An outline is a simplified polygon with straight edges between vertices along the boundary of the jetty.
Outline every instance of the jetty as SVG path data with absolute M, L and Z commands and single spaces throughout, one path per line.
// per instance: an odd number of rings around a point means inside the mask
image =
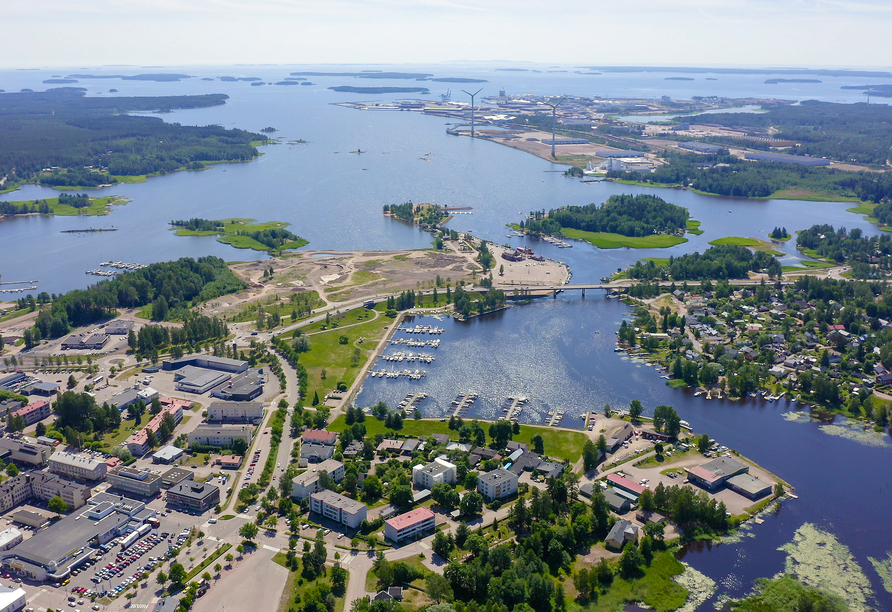
M 428 394 L 424 392 L 412 393 L 406 395 L 405 399 L 400 402 L 398 406 L 398 410 L 404 410 L 408 411 L 416 409 L 421 402 L 428 397 Z
M 107 232 L 113 232 L 119 230 L 116 228 L 88 228 L 86 229 L 75 229 L 61 230 L 61 233 L 84 233 Z
M 413 327 L 400 325 L 397 329 L 397 331 L 401 331 L 412 334 L 427 334 L 438 335 L 444 333 L 444 328 L 439 328 L 428 325 L 417 325 Z
M 549 409 L 546 414 L 545 421 L 545 425 L 549 427 L 555 427 L 559 426 L 565 415 L 565 411 L 556 409 L 552 410 Z M 543 404 L 543 408 L 549 408 L 548 404 Z
M 513 422 L 517 421 L 524 407 L 529 401 L 527 397 L 508 397 L 503 404 L 501 410 L 502 414 L 498 416 L 498 420 L 505 420 Z
M 453 410 L 452 416 L 458 417 L 459 416 L 464 416 L 477 399 L 478 395 L 472 392 L 458 394 L 455 399 L 451 403 L 451 407 Z
M 419 340 L 408 338 L 396 338 L 389 341 L 389 345 L 405 345 L 411 347 L 422 347 L 439 348 L 441 341 L 441 339 Z
M 385 361 L 410 362 L 420 361 L 426 363 L 432 363 L 435 359 L 434 355 L 426 354 L 418 354 L 411 352 L 397 352 L 389 355 L 382 355 L 381 359 Z
M 419 380 L 427 375 L 426 371 L 403 369 L 405 370 L 388 370 L 382 369 L 380 370 L 370 370 L 368 376 L 372 378 L 380 378 L 395 379 L 403 377 L 409 378 L 411 380 Z

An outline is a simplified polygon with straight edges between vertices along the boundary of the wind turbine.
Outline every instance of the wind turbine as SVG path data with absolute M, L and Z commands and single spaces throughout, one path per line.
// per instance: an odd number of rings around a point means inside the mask
M 555 148 L 555 141 L 556 119 L 556 109 L 562 102 L 566 100 L 566 96 L 561 98 L 558 102 L 553 104 L 549 103 L 545 103 L 552 108 L 553 125 L 552 126 L 552 147 L 551 154 L 553 159 L 556 159 Z
M 482 88 L 473 93 L 462 90 L 465 93 L 471 97 L 471 137 L 474 138 L 476 133 L 474 131 L 475 127 L 474 101 L 476 95 L 479 94 Z

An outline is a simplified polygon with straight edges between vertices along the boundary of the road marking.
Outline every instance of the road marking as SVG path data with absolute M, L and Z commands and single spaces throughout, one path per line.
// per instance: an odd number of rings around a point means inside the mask
M 432 547 L 425 542 L 421 542 L 420 545 L 420 546 L 425 549 L 429 549 Z
M 155 596 L 154 596 L 150 599 L 150 603 L 155 604 L 153 603 L 157 603 L 160 599 L 159 597 Z
M 347 565 L 351 563 L 354 557 L 350 556 L 345 557 L 347 558 L 342 558 L 341 561 L 342 565 Z
M 264 544 L 263 547 L 264 549 L 278 553 L 281 549 Z

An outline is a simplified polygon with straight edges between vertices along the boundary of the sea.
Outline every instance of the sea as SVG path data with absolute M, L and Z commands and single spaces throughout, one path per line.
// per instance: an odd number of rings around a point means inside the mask
M 841 86 L 884 83 L 888 80 L 859 77 L 821 77 L 822 83 L 763 83 L 770 75 L 590 72 L 573 65 L 505 71 L 515 65 L 453 64 L 434 66 L 198 66 L 144 69 L 137 67 L 85 67 L 0 72 L 0 90 L 47 89 L 44 79 L 76 73 L 102 74 L 185 73 L 193 77 L 175 83 L 113 79 L 78 79 L 89 96 L 140 96 L 226 93 L 226 105 L 156 115 L 165 121 L 191 125 L 216 124 L 256 131 L 270 125 L 281 143 L 260 148 L 262 156 L 252 161 L 154 177 L 143 183 L 117 185 L 92 192 L 128 198 L 104 217 L 27 217 L 0 220 L 0 273 L 3 281 L 35 280 L 39 291 L 59 293 L 97 282 L 85 272 L 108 260 L 145 264 L 182 257 L 216 255 L 230 261 L 259 259 L 264 255 L 219 244 L 213 237 L 176 237 L 168 224 L 173 219 L 243 217 L 291 223 L 288 229 L 309 240 L 308 250 L 386 250 L 430 247 L 431 235 L 382 216 L 382 205 L 408 201 L 472 207 L 472 214 L 455 216 L 448 226 L 497 242 L 526 247 L 570 265 L 574 281 L 592 282 L 643 257 L 664 257 L 705 250 L 710 240 L 728 235 L 764 238 L 777 225 L 792 231 L 823 222 L 877 235 L 877 229 L 843 203 L 740 199 L 702 195 L 685 190 L 637 187 L 606 182 L 585 183 L 562 175 L 564 167 L 494 143 L 446 134 L 448 120 L 413 112 L 356 110 L 332 104 L 360 100 L 388 102 L 418 94 L 367 95 L 334 93 L 329 86 L 425 86 L 432 96 L 468 100 L 462 90 L 515 94 L 690 99 L 693 95 L 861 103 L 866 96 Z M 585 296 L 565 294 L 463 322 L 422 316 L 416 322 L 445 328 L 439 349 L 410 349 L 436 355 L 434 363 L 413 365 L 428 372 L 422 380 L 369 378 L 356 401 L 365 406 L 382 399 L 393 405 L 412 391 L 430 395 L 420 407 L 425 416 L 444 416 L 457 393 L 472 391 L 480 396 L 468 417 L 494 418 L 505 398 L 521 395 L 531 399 L 522 421 L 540 424 L 549 411 L 564 411 L 562 426 L 583 428 L 582 413 L 641 399 L 647 413 L 660 404 L 672 405 L 694 428 L 755 461 L 793 485 L 797 494 L 727 541 L 686 547 L 682 555 L 697 594 L 688 610 L 709 610 L 751 591 L 755 579 L 793 569 L 808 580 L 843 591 L 854 610 L 892 610 L 892 533 L 886 523 L 892 502 L 892 442 L 887 434 L 877 434 L 839 417 L 831 422 L 816 422 L 796 403 L 748 398 L 742 401 L 710 400 L 667 387 L 658 370 L 614 350 L 616 327 L 631 315 L 628 306 L 594 291 Z M 566 250 L 532 238 L 509 237 L 508 223 L 520 221 L 529 211 L 598 202 L 622 193 L 649 193 L 688 208 L 705 233 L 671 249 L 599 249 L 578 241 Z M 310 76 L 311 86 L 274 86 L 295 71 L 358 72 L 366 70 L 390 70 L 486 80 L 468 84 Z M 56 190 L 26 185 L 0 199 L 14 201 L 56 197 Z M 801 260 L 791 240 L 779 246 L 784 266 Z M 218 80 L 220 76 L 260 77 L 267 85 Z M 101 233 L 61 233 L 88 227 L 117 229 Z

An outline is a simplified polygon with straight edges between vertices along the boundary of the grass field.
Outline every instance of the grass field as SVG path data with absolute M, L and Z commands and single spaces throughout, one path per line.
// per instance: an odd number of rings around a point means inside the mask
M 301 319 L 311 316 L 311 313 L 292 322 L 291 317 L 292 310 L 296 310 L 296 305 L 285 299 L 276 299 L 280 296 L 275 296 L 264 300 L 251 302 L 247 304 L 238 312 L 228 318 L 228 320 L 238 322 L 256 321 L 259 310 L 261 307 L 267 316 L 278 313 L 282 320 L 282 325 L 288 325 Z M 306 296 L 310 301 L 310 307 L 314 309 L 324 305 L 324 301 L 320 299 L 318 292 L 315 291 L 301 292 L 301 296 Z
M 736 237 L 725 237 L 710 241 L 709 244 L 714 246 L 725 245 L 737 245 L 747 247 L 760 247 L 764 245 L 764 242 L 760 240 L 752 238 Z
M 532 446 L 532 437 L 537 434 L 542 435 L 545 454 L 550 457 L 558 459 L 565 459 L 573 463 L 581 457 L 583 445 L 588 437 L 585 433 L 528 425 L 520 425 L 520 433 L 513 436 L 513 440 Z M 428 419 L 417 420 L 409 419 L 404 420 L 402 429 L 394 430 L 386 428 L 383 421 L 369 415 L 364 422 L 368 437 L 373 437 L 377 434 L 397 434 L 414 437 L 427 436 L 436 433 L 450 435 L 454 440 L 458 440 L 458 432 L 448 429 L 448 422 Z M 341 415 L 327 427 L 330 431 L 343 432 L 347 427 L 345 417 Z M 488 426 L 484 425 L 488 440 Z
M 634 248 L 663 248 L 673 246 L 687 242 L 686 238 L 664 234 L 657 234 L 641 237 L 631 237 L 613 233 L 601 232 L 591 232 L 562 227 L 561 233 L 568 238 L 585 241 L 599 248 L 608 249 L 625 247 Z
M 308 244 L 308 241 L 302 238 L 286 243 L 280 249 L 273 249 L 248 236 L 238 235 L 237 231 L 261 231 L 286 228 L 290 223 L 273 221 L 275 222 L 252 223 L 253 219 L 247 218 L 229 218 L 220 220 L 221 226 L 220 230 L 193 230 L 173 227 L 177 236 L 217 236 L 217 241 L 241 249 L 250 249 L 258 251 L 280 251 L 297 249 Z
M 667 612 L 681 607 L 687 599 L 687 590 L 672 580 L 672 577 L 683 573 L 684 567 L 673 555 L 670 551 L 656 553 L 650 567 L 646 568 L 645 575 L 639 579 L 628 581 L 619 577 L 614 580 L 609 589 L 586 609 L 596 612 L 611 612 L 624 609 L 626 603 L 639 602 L 658 612 Z
M 704 233 L 704 231 L 700 229 L 701 222 L 692 219 L 688 219 L 686 226 L 686 232 L 696 235 L 700 235 Z
M 814 201 L 843 202 L 861 202 L 857 197 L 851 197 L 805 190 L 787 189 L 789 190 L 779 190 L 763 199 L 784 199 L 791 200 Z

